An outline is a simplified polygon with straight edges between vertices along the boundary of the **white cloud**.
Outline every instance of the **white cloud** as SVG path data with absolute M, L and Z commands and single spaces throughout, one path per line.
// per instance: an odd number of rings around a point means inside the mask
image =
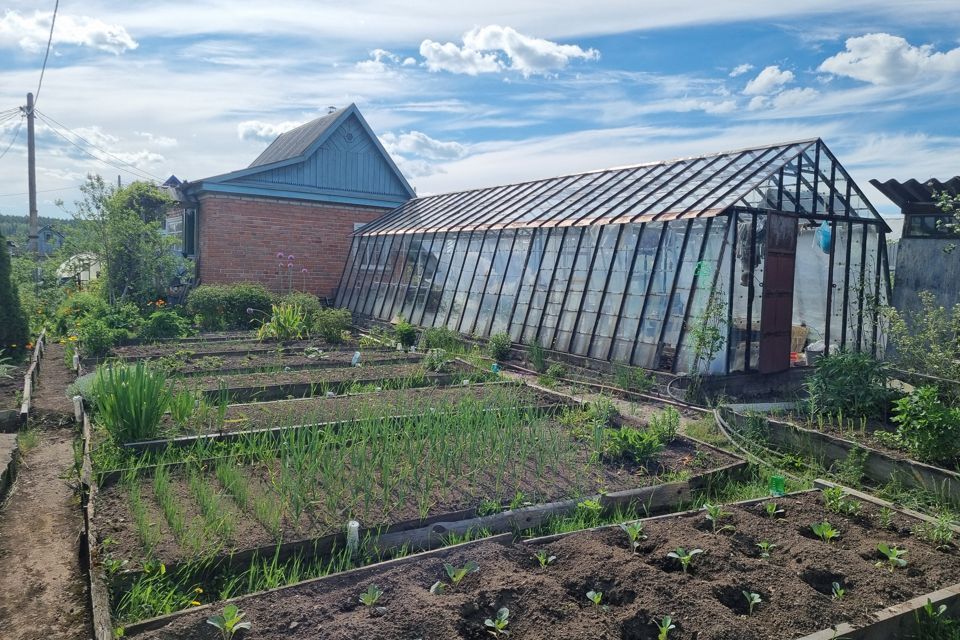
M 729 77 L 736 77 L 741 75 L 750 71 L 754 68 L 754 65 L 749 63 L 744 63 L 737 66 L 730 71 Z
M 302 122 L 290 121 L 275 123 L 266 122 L 258 120 L 241 121 L 237 126 L 238 137 L 242 140 L 271 141 L 281 134 L 303 124 Z
M 748 82 L 743 91 L 744 95 L 767 95 L 776 91 L 794 79 L 794 73 L 788 70 L 781 70 L 778 65 L 772 65 L 766 67 L 753 79 Z
M 466 153 L 466 148 L 460 143 L 453 141 L 442 141 L 435 139 L 420 131 L 410 131 L 405 133 L 395 134 L 390 132 L 383 134 L 380 138 L 385 148 L 392 154 L 411 155 L 433 160 L 446 160 L 462 158 Z
M 785 109 L 793 107 L 805 105 L 819 97 L 819 92 L 815 89 L 807 87 L 808 88 L 796 88 L 783 91 L 773 97 L 772 102 L 773 107 L 777 109 Z
M 442 44 L 427 39 L 421 43 L 420 50 L 428 69 L 432 71 L 442 70 L 473 75 L 509 69 L 520 72 L 525 78 L 531 75 L 544 75 L 564 69 L 575 59 L 594 60 L 599 59 L 599 52 L 594 49 L 584 49 L 579 46 L 563 44 L 522 34 L 513 28 L 496 25 L 490 25 L 476 28 L 464 34 L 462 47 L 450 42 Z
M 383 73 L 388 71 L 390 66 L 398 64 L 400 61 L 399 57 L 387 50 L 380 48 L 376 48 L 369 52 L 370 59 L 356 63 L 356 66 L 359 70 L 370 73 Z
M 819 70 L 879 85 L 894 85 L 914 82 L 925 77 L 960 74 L 960 47 L 944 52 L 936 52 L 931 45 L 912 46 L 905 38 L 884 33 L 872 33 L 846 39 L 846 50 L 826 59 L 820 66 Z
M 765 108 L 769 102 L 769 98 L 765 96 L 754 96 L 750 101 L 748 105 L 748 110 L 753 111 L 759 110 Z
M 137 131 L 135 134 L 147 140 L 151 144 L 157 147 L 164 148 L 169 148 L 176 147 L 178 143 L 177 139 L 170 137 L 157 135 L 147 132 L 141 132 Z
M 416 59 L 412 57 L 407 57 L 403 60 L 402 65 L 405 66 L 415 66 L 417 63 Z
M 90 47 L 118 55 L 124 51 L 136 49 L 138 45 L 123 26 L 116 24 L 109 24 L 99 19 L 87 16 L 76 16 L 68 14 L 58 14 L 53 39 L 54 45 L 63 44 Z M 0 46 L 6 47 L 17 46 L 24 50 L 32 53 L 41 51 L 45 48 L 49 34 L 52 12 L 34 11 L 32 15 L 22 14 L 16 10 L 7 10 L 0 19 Z

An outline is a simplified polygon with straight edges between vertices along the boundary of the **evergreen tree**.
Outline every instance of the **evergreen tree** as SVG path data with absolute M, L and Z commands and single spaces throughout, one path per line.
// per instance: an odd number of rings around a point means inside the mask
M 27 318 L 22 309 L 17 288 L 11 277 L 11 262 L 5 239 L 0 234 L 0 349 L 6 354 L 17 354 L 22 353 L 29 338 L 29 327 Z

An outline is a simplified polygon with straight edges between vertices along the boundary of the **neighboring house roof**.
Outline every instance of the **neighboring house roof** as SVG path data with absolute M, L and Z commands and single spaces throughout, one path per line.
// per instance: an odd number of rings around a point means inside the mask
M 886 224 L 820 138 L 632 166 L 413 199 L 355 233 L 362 236 L 426 232 L 619 224 L 717 216 L 736 206 L 760 210 L 776 210 L 780 201 L 781 209 L 814 216 L 846 216 L 870 220 L 890 231 Z M 782 173 L 788 177 L 783 181 L 796 184 L 797 169 L 803 177 L 797 189 L 777 189 Z M 843 178 L 851 186 L 842 193 L 827 187 Z M 836 180 L 829 180 L 833 170 Z
M 384 207 L 394 207 L 414 197 L 415 193 L 354 104 L 311 121 L 279 136 L 247 168 L 182 184 L 181 191 L 189 197 L 204 192 L 214 192 Z
M 894 179 L 883 182 L 873 178 L 870 183 L 895 204 L 903 210 L 912 204 L 930 204 L 935 202 L 934 192 L 946 192 L 952 196 L 956 196 L 960 191 L 960 176 L 956 176 L 944 182 L 934 178 L 930 178 L 922 183 L 914 178 L 902 182 Z
M 183 182 L 175 175 L 171 174 L 165 182 L 164 182 L 159 186 L 164 187 L 170 187 L 175 188 L 180 186 Z

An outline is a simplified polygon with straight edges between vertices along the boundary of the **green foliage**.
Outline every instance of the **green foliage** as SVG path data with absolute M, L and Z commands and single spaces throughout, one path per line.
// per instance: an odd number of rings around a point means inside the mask
M 189 336 L 190 326 L 189 322 L 174 311 L 164 309 L 154 311 L 139 328 L 139 337 L 146 341 L 154 341 Z
M 748 604 L 748 615 L 752 615 L 753 612 L 756 605 L 760 604 L 762 600 L 759 594 L 745 590 L 743 590 L 742 593 Z
M 616 459 L 628 457 L 639 463 L 641 463 L 654 456 L 664 449 L 664 445 L 659 436 L 651 430 L 645 429 L 640 429 L 624 426 L 618 429 L 604 429 L 604 454 L 611 458 Z
M 10 357 L 3 357 L 4 350 L 0 348 L 0 378 L 13 379 L 11 373 L 16 369 L 16 365 L 12 364 Z
M 503 332 L 492 335 L 489 339 L 488 346 L 488 352 L 491 357 L 499 362 L 508 359 L 512 345 L 512 341 L 508 333 Z
M 79 324 L 77 328 L 77 335 L 83 356 L 91 357 L 103 357 L 127 335 L 125 331 L 111 328 L 105 321 L 97 319 L 88 319 Z
M 55 312 L 54 330 L 61 335 L 72 334 L 76 332 L 77 324 L 88 317 L 103 318 L 109 312 L 109 305 L 99 296 L 87 291 L 79 291 L 73 293 L 65 298 Z
M 949 464 L 955 462 L 960 455 L 960 407 L 947 407 L 940 399 L 936 387 L 927 386 L 917 388 L 906 397 L 902 398 L 895 403 L 893 420 L 898 426 L 896 436 L 898 442 L 910 452 L 912 456 L 922 461 Z
M 893 363 L 901 369 L 952 380 L 960 380 L 960 303 L 950 310 L 938 305 L 934 293 L 923 291 L 918 294 L 920 304 L 915 310 L 903 312 L 891 307 L 886 310 L 889 326 L 888 333 L 892 348 L 890 352 Z
M 659 621 L 655 620 L 651 620 L 651 624 L 657 625 L 658 633 L 657 640 L 668 640 L 669 632 L 676 628 L 670 616 L 663 616 Z
M 906 550 L 900 549 L 895 545 L 889 545 L 885 543 L 878 543 L 877 550 L 884 556 L 885 560 L 876 563 L 877 567 L 887 566 L 888 570 L 892 572 L 897 568 L 901 568 L 907 565 L 907 560 L 903 557 L 908 553 Z
M 948 607 L 945 603 L 936 606 L 928 599 L 924 607 L 914 610 L 914 617 L 916 625 L 916 633 L 912 637 L 918 640 L 960 640 L 960 622 L 947 614 Z
M 915 536 L 924 540 L 932 544 L 941 550 L 949 550 L 952 546 L 954 533 L 953 532 L 954 521 L 949 514 L 944 512 L 938 515 L 934 522 L 922 522 L 914 526 L 912 532 Z
M 394 337 L 402 345 L 408 348 L 414 345 L 416 341 L 416 328 L 401 315 L 398 318 L 394 328 Z
M 703 553 L 703 550 L 698 548 L 692 549 L 688 551 L 681 547 L 677 547 L 674 551 L 668 553 L 667 557 L 678 561 L 681 565 L 683 572 L 687 573 L 692 561 L 695 556 Z
M 545 350 L 538 339 L 530 348 L 530 361 L 534 371 L 540 374 L 544 374 L 547 368 Z
M 840 531 L 836 529 L 827 521 L 811 525 L 812 532 L 824 542 L 828 543 L 840 536 Z
M 553 363 L 547 368 L 545 373 L 538 377 L 538 382 L 541 384 L 548 387 L 555 387 L 567 374 L 566 368 L 563 364 L 557 363 Z
M 462 349 L 462 343 L 459 334 L 445 327 L 437 327 L 435 328 L 429 328 L 424 330 L 421 337 L 421 344 L 424 349 L 441 349 L 447 351 L 458 351 Z
M 201 328 L 205 330 L 233 330 L 250 328 L 253 321 L 263 314 L 268 314 L 272 304 L 272 296 L 261 283 L 236 283 L 228 285 L 202 285 L 191 291 L 187 298 L 186 307 L 190 316 L 198 316 Z M 247 309 L 254 309 L 254 315 L 247 314 Z
M 548 566 L 554 563 L 557 559 L 555 555 L 551 555 L 545 550 L 540 549 L 536 552 L 534 556 L 538 563 L 541 569 L 545 569 Z
M 11 264 L 4 237 L 0 234 L 0 281 L 0 347 L 13 357 L 18 358 L 27 351 L 26 345 L 29 340 L 29 324 L 21 304 L 21 300 L 17 286 L 11 277 Z
M 368 607 L 374 606 L 383 594 L 383 591 L 375 584 L 370 584 L 365 592 L 361 593 L 359 600 L 362 604 Z
M 506 628 L 509 623 L 509 609 L 506 607 L 502 607 L 498 610 L 494 619 L 486 618 L 484 624 L 488 630 L 494 637 L 498 637 L 501 635 L 507 634 Z
M 731 525 L 720 525 L 721 520 L 732 515 L 732 513 L 724 511 L 722 504 L 714 504 L 706 503 L 702 506 L 706 512 L 705 517 L 710 524 L 713 533 L 715 534 L 726 529 L 732 529 Z
M 822 490 L 825 508 L 829 511 L 842 515 L 851 516 L 855 516 L 859 514 L 862 508 L 862 503 L 854 499 L 849 498 L 842 487 L 830 487 Z
M 116 442 L 123 443 L 156 437 L 160 421 L 170 402 L 171 395 L 164 377 L 138 361 L 135 365 L 110 364 L 99 367 L 92 389 L 98 418 Z
M 297 291 L 293 291 L 281 296 L 276 301 L 277 304 L 296 306 L 303 310 L 304 318 L 305 333 L 310 334 L 315 333 L 316 324 L 321 312 L 322 308 L 319 298 L 311 293 Z
M 655 385 L 656 381 L 653 375 L 639 367 L 633 367 L 621 364 L 614 364 L 614 383 L 618 388 L 635 393 L 645 393 L 651 390 Z
M 758 547 L 761 558 L 769 558 L 771 554 L 773 548 L 777 547 L 777 545 L 768 541 L 761 541 L 755 544 Z
M 726 311 L 725 294 L 721 288 L 710 288 L 710 292 L 706 303 L 689 330 L 688 338 L 693 356 L 691 371 L 694 375 L 698 375 L 708 368 L 724 346 L 726 342 Z
M 833 415 L 839 413 L 854 417 L 872 417 L 884 415 L 892 395 L 887 387 L 888 369 L 886 365 L 867 354 L 841 351 L 823 357 L 817 360 L 814 373 L 808 378 L 806 385 L 812 410 L 816 413 Z
M 352 322 L 352 316 L 350 310 L 345 308 L 321 308 L 317 313 L 311 332 L 331 344 L 340 344 L 344 339 L 344 333 L 349 332 Z
M 599 591 L 594 590 L 590 590 L 585 594 L 588 599 L 596 606 L 600 605 L 602 601 L 603 593 Z
M 599 501 L 587 499 L 578 503 L 575 508 L 575 517 L 587 524 L 588 528 L 594 526 L 599 522 L 602 512 L 602 506 Z
M 451 585 L 457 586 L 470 574 L 478 572 L 480 569 L 477 563 L 473 561 L 468 561 L 464 566 L 457 566 L 447 563 L 444 564 L 444 569 L 450 581 Z
M 283 341 L 302 339 L 306 332 L 306 316 L 301 308 L 293 304 L 272 304 L 270 318 L 262 323 L 257 332 L 258 340 L 265 340 L 269 339 Z
M 221 613 L 207 619 L 207 623 L 217 628 L 220 634 L 222 640 L 231 640 L 238 631 L 251 629 L 252 625 L 249 621 L 243 621 L 245 614 L 234 604 L 226 605 Z
M 636 521 L 638 522 L 626 523 L 622 523 L 619 525 L 626 535 L 631 545 L 631 549 L 635 555 L 636 554 L 641 540 L 646 539 L 647 537 L 644 532 L 644 526 L 642 522 Z

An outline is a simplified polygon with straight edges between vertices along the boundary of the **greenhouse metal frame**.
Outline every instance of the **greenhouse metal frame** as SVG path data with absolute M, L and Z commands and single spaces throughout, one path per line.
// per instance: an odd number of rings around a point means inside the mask
M 690 158 L 632 166 L 413 199 L 355 232 L 336 301 L 361 316 L 389 322 L 401 316 L 422 327 L 442 327 L 481 338 L 505 331 L 516 342 L 602 360 L 676 372 L 780 371 L 803 361 L 805 348 L 819 340 L 829 349 L 884 351 L 879 309 L 889 297 L 885 223 L 820 138 Z

